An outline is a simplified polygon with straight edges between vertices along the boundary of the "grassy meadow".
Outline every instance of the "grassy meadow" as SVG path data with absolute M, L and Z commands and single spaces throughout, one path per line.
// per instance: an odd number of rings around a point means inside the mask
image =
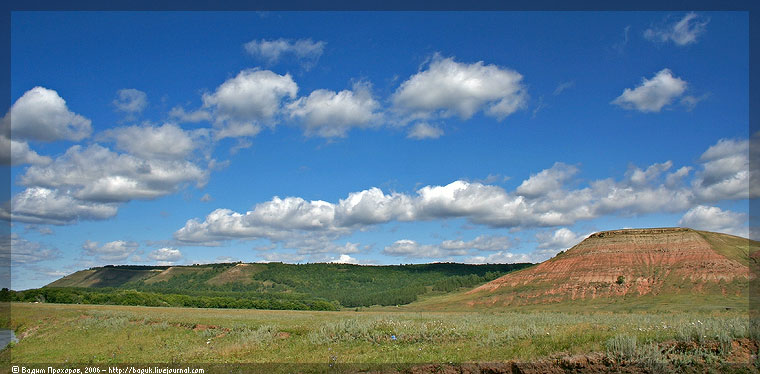
M 690 365 L 696 362 L 719 363 L 751 360 L 751 356 L 737 352 L 747 349 L 736 342 L 743 340 L 758 340 L 751 331 L 746 310 L 721 310 L 667 313 L 530 311 L 424 312 L 387 308 L 381 310 L 339 311 L 276 311 L 80 305 L 13 303 L 10 307 L 10 318 L 0 322 L 15 331 L 20 340 L 2 352 L 5 362 L 22 363 L 264 363 L 441 363 L 529 361 L 555 356 L 598 352 L 619 360 L 644 360 L 652 364 Z

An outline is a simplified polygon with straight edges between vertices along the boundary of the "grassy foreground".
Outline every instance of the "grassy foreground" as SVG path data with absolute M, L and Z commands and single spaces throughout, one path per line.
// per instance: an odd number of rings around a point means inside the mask
M 729 362 L 736 359 L 736 339 L 753 340 L 746 311 L 722 311 L 683 313 L 625 313 L 499 312 L 471 312 L 351 311 L 329 312 L 237 310 L 12 303 L 9 320 L 1 321 L 5 326 L 14 329 L 20 341 L 2 352 L 3 359 L 16 363 L 235 363 L 246 362 L 269 363 L 422 363 L 530 361 L 559 354 L 605 353 L 613 357 L 646 359 L 655 362 L 667 359 L 672 363 L 687 365 L 696 360 L 703 362 Z M 670 342 L 696 349 L 679 350 L 677 344 L 668 352 L 663 352 L 662 344 Z

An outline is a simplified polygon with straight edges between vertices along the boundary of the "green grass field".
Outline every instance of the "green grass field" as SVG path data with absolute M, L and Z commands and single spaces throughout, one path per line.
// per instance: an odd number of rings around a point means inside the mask
M 15 331 L 20 340 L 2 352 L 3 359 L 16 363 L 279 363 L 440 363 L 528 361 L 555 356 L 599 352 L 614 357 L 686 364 L 695 360 L 703 362 L 729 362 L 737 360 L 738 340 L 757 340 L 751 333 L 746 309 L 664 313 L 608 312 L 511 311 L 507 312 L 426 312 L 378 310 L 327 312 L 239 310 L 13 303 L 10 308 L 10 319 L 0 322 Z M 696 344 L 692 350 L 667 350 L 667 345 L 677 343 Z

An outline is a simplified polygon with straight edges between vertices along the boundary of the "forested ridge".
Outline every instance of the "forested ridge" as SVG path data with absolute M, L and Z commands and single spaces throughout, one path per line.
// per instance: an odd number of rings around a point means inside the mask
M 108 266 L 88 269 L 70 275 L 39 289 L 5 292 L 2 296 L 13 301 L 160 306 L 312 310 L 337 310 L 343 307 L 365 307 L 375 305 L 399 305 L 413 302 L 421 295 L 428 293 L 444 293 L 484 283 L 531 264 L 492 264 L 476 265 L 453 263 L 443 263 L 375 266 L 328 263 L 298 264 L 270 263 L 259 264 L 226 263 L 185 266 Z

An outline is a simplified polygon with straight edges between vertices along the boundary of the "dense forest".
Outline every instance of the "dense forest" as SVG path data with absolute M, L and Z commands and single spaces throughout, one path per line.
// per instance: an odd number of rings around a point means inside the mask
M 475 286 L 497 278 L 509 272 L 523 268 L 531 264 L 495 264 L 475 265 L 452 263 L 374 266 L 328 263 L 300 264 L 269 263 L 265 264 L 249 264 L 233 263 L 184 266 L 109 266 L 90 269 L 72 274 L 42 288 L 22 291 L 10 291 L 0 296 L 15 301 L 94 304 L 234 308 L 313 310 L 337 310 L 343 307 L 365 307 L 375 305 L 398 305 L 411 303 L 421 295 L 428 293 L 444 293 Z
M 45 287 L 41 288 L 17 292 L 11 290 L 7 301 L 42 302 L 73 304 L 94 304 L 181 307 L 213 308 L 263 309 L 286 310 L 339 310 L 340 306 L 337 302 L 329 302 L 323 299 L 311 298 L 304 295 L 247 293 L 219 293 L 211 292 L 163 293 L 107 288 L 64 288 Z

